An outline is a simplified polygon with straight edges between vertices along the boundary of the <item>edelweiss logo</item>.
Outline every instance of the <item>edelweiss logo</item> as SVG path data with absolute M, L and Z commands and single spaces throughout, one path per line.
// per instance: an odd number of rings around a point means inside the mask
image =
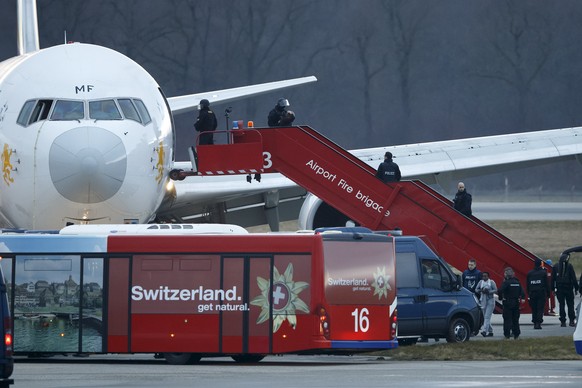
M 384 266 L 381 270 L 378 266 L 377 268 L 377 272 L 374 272 L 373 277 L 374 277 L 374 281 L 372 285 L 374 289 L 374 295 L 378 295 L 379 301 L 383 297 L 388 297 L 388 291 L 392 290 L 391 285 L 390 287 L 389 281 L 392 275 L 386 275 L 386 269 Z
M 286 319 L 295 330 L 297 322 L 295 312 L 298 310 L 309 314 L 309 307 L 297 295 L 310 285 L 305 282 L 297 282 L 293 281 L 293 266 L 290 262 L 284 274 L 281 275 L 275 266 L 273 270 L 273 292 L 272 296 L 273 304 L 273 333 L 277 332 Z M 256 323 L 261 324 L 269 319 L 269 299 L 270 281 L 261 277 L 257 277 L 257 284 L 261 291 L 261 295 L 254 298 L 250 303 L 261 308 L 261 312 L 258 317 Z

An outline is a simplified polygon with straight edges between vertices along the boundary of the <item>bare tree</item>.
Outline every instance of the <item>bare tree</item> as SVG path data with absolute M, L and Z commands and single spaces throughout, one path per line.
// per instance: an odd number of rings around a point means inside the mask
M 553 35 L 548 13 L 543 13 L 539 7 L 539 3 L 510 0 L 504 0 L 499 7 L 499 1 L 490 3 L 491 7 L 487 11 L 489 23 L 483 25 L 484 47 L 475 44 L 475 52 L 477 56 L 475 70 L 472 74 L 486 80 L 499 81 L 510 88 L 515 94 L 515 119 L 517 128 L 521 130 L 526 129 L 528 98 L 544 66 L 552 54 L 552 47 Z
M 400 97 L 405 120 L 407 121 L 411 116 L 411 88 L 413 67 L 418 64 L 415 57 L 415 50 L 423 28 L 423 24 L 431 10 L 431 5 L 424 2 L 396 0 L 384 0 L 382 4 L 385 10 L 389 29 L 389 34 L 394 48 L 393 57 L 396 62 L 397 73 Z

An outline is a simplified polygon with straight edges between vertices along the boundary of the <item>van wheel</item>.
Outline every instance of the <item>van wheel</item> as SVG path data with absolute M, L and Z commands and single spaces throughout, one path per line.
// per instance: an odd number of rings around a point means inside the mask
M 446 338 L 447 342 L 452 342 L 459 343 L 468 341 L 470 337 L 470 329 L 469 325 L 465 319 L 461 318 L 456 318 L 452 320 L 452 321 L 449 327 L 448 333 Z
M 196 355 L 192 353 L 163 353 L 165 359 L 168 364 L 175 365 L 189 365 L 197 363 L 200 361 L 201 357 Z
M 238 363 L 257 363 L 261 361 L 264 357 L 263 355 L 238 355 L 236 356 L 232 356 L 233 360 L 237 362 Z

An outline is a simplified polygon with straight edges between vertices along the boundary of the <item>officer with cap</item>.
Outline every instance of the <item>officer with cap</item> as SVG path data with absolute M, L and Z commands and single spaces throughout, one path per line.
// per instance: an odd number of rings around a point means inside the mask
M 529 303 L 532 310 L 532 321 L 534 325 L 534 329 L 542 329 L 541 324 L 543 321 L 543 314 L 545 305 L 545 301 L 550 297 L 550 288 L 548 284 L 548 278 L 546 270 L 541 266 L 542 262 L 540 258 L 535 258 L 534 269 L 528 272 L 526 279 L 526 287 L 529 298 Z
M 214 144 L 213 139 L 213 134 L 208 132 L 212 132 L 216 130 L 217 126 L 217 121 L 216 117 L 214 113 L 210 108 L 209 100 L 205 99 L 202 99 L 198 107 L 199 111 L 198 117 L 194 125 L 196 131 L 200 133 L 199 141 L 199 145 L 210 145 Z
M 401 173 L 399 167 L 393 160 L 393 156 L 391 152 L 386 152 L 384 157 L 384 161 L 379 165 L 376 175 L 376 177 L 386 183 L 400 181 L 401 179 Z
M 512 334 L 514 339 L 518 339 L 521 333 L 519 324 L 520 312 L 520 305 L 523 301 L 525 294 L 512 268 L 508 267 L 504 270 L 504 275 L 505 279 L 498 291 L 499 299 L 503 301 L 503 329 L 505 339 L 509 339 Z

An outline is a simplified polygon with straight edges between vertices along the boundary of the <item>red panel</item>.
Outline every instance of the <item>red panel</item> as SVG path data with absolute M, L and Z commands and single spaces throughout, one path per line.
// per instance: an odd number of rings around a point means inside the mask
M 108 251 L 112 253 L 159 252 L 174 252 L 178 253 L 203 252 L 236 253 L 244 252 L 263 253 L 277 252 L 281 253 L 292 252 L 311 252 L 321 239 L 319 235 L 289 235 L 254 234 L 250 235 L 186 235 L 166 236 L 162 235 L 138 236 L 108 236 Z
M 128 353 L 128 337 L 124 336 L 108 335 L 107 340 L 107 351 L 111 353 Z
M 243 172 L 258 171 L 262 171 L 263 167 L 262 143 L 260 141 L 260 136 L 255 135 L 255 139 L 258 141 L 233 144 L 198 145 L 196 149 L 198 157 L 198 171 L 203 174 L 210 173 L 214 175 L 221 172 L 226 173 L 236 165 L 236 170 L 243 170 Z M 257 134 L 259 131 L 249 131 Z
M 242 353 L 243 344 L 243 340 L 241 335 L 233 336 L 229 336 L 223 335 L 222 340 L 222 353 Z
M 226 353 L 239 353 L 243 352 L 243 311 L 230 311 L 226 310 L 221 312 L 222 318 L 222 351 Z M 240 290 L 240 295 L 235 303 L 240 304 L 243 291 L 244 258 L 225 258 L 223 261 L 224 265 L 223 272 L 223 287 L 228 289 L 234 287 Z M 227 308 L 227 303 L 222 303 L 217 308 Z
M 331 334 L 332 340 L 367 340 L 371 341 L 390 340 L 390 329 L 389 308 L 386 306 L 372 306 L 368 305 L 364 307 L 356 305 L 343 305 L 339 306 L 332 306 L 329 312 L 330 318 Z
M 108 335 L 107 344 L 107 352 L 127 352 L 129 349 L 128 341 L 129 305 L 129 296 L 128 292 L 129 286 L 129 260 L 124 258 L 113 258 L 109 260 L 108 298 L 107 321 L 107 331 Z
M 218 314 L 195 315 L 169 314 L 132 314 L 132 352 L 201 352 L 218 353 Z
M 288 322 L 284 322 L 279 330 L 273 334 L 273 353 L 290 353 L 313 349 L 325 349 L 331 347 L 331 342 L 326 340 L 323 336 L 319 334 L 319 325 L 318 318 L 312 314 L 307 315 L 297 315 L 297 326 L 294 330 Z

